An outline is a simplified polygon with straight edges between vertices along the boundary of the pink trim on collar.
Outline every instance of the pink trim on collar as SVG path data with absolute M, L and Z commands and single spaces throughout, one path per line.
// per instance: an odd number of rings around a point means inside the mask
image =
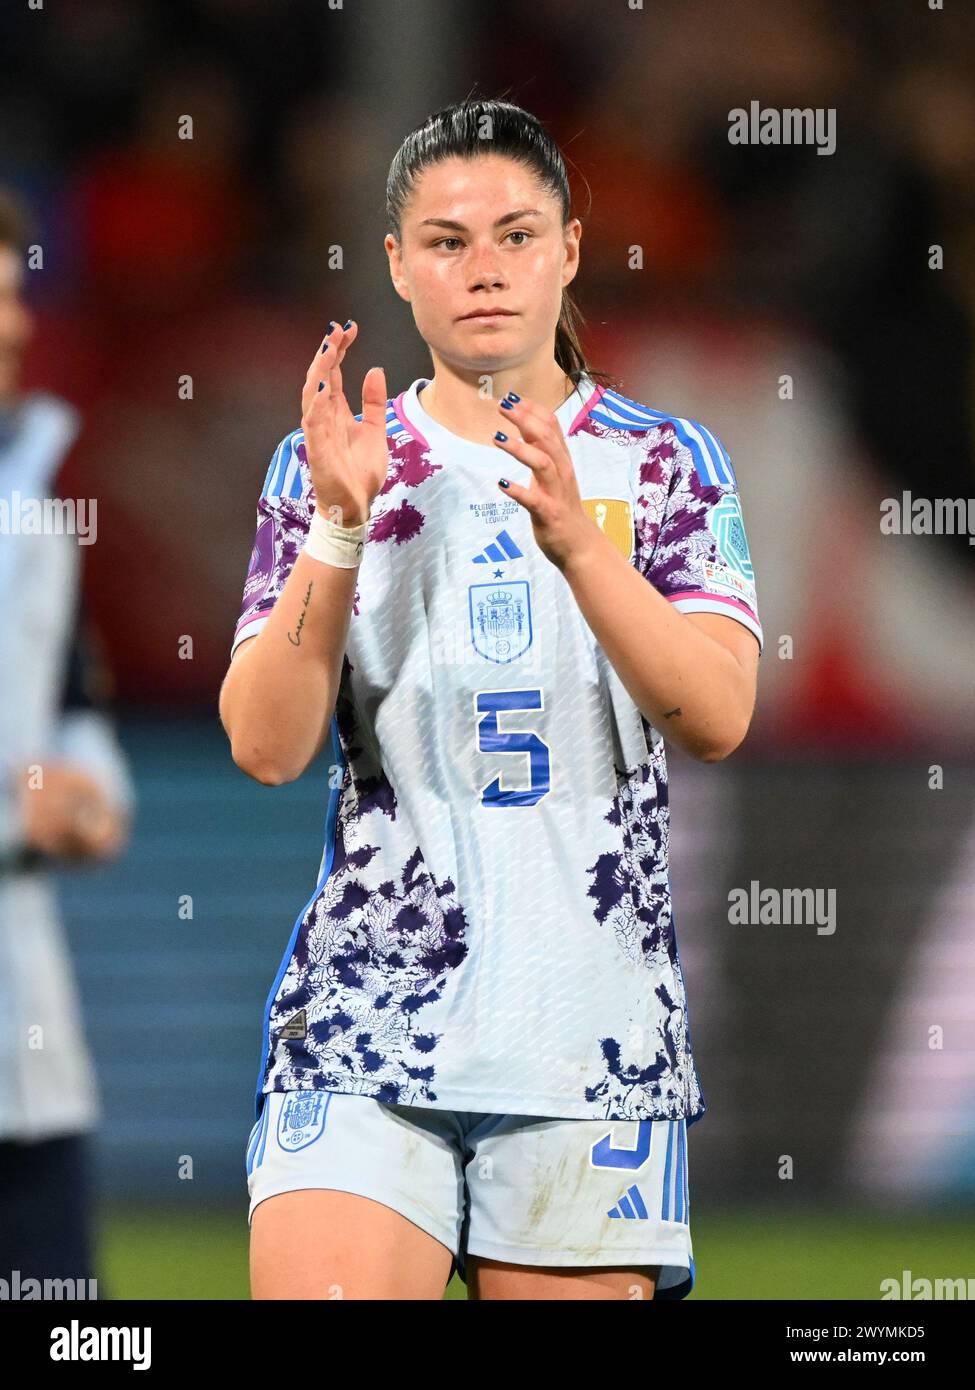
M 394 412 L 406 429 L 420 445 L 424 449 L 429 450 L 431 446 L 419 430 L 406 417 L 403 405 L 406 390 L 404 390 L 392 402 Z
M 592 394 L 580 410 L 567 431 L 567 435 L 573 434 L 580 426 L 586 417 L 601 398 L 604 393 L 605 389 L 602 385 L 597 384 Z

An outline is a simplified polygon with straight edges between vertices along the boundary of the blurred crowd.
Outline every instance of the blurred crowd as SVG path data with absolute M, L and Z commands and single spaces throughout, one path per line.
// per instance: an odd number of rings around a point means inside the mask
M 667 0 L 640 8 L 575 0 L 410 2 L 410 27 L 419 46 L 450 25 L 460 61 L 416 109 L 400 93 L 390 52 L 362 52 L 359 7 L 314 0 L 86 0 L 86 4 L 6 13 L 0 55 L 0 184 L 18 191 L 32 207 L 45 262 L 30 284 L 40 326 L 28 360 L 28 383 L 59 392 L 82 412 L 83 431 L 65 469 L 72 495 L 99 497 L 99 540 L 87 558 L 87 600 L 111 657 L 121 698 L 137 703 L 211 703 L 226 665 L 260 485 L 274 445 L 295 424 L 303 372 L 329 317 L 367 316 L 360 337 L 373 348 L 352 363 L 350 395 L 373 360 L 384 362 L 392 392 L 429 369 L 405 305 L 374 287 L 388 277 L 381 245 L 384 175 L 400 141 L 429 111 L 470 94 L 506 96 L 540 115 L 564 148 L 583 229 L 583 266 L 576 284 L 595 364 L 621 374 L 627 393 L 656 408 L 705 419 L 735 457 L 773 658 L 777 633 L 799 631 L 815 594 L 835 588 L 845 553 L 823 551 L 820 578 L 796 589 L 794 612 L 774 607 L 800 557 L 771 525 L 807 532 L 809 510 L 779 516 L 771 494 L 798 472 L 829 487 L 861 466 L 869 484 L 850 525 L 873 531 L 878 498 L 909 488 L 936 497 L 972 493 L 973 321 L 975 314 L 975 13 L 940 12 L 903 0 L 723 0 Z M 793 738 L 814 731 L 820 709 L 847 698 L 857 738 L 879 715 L 825 619 L 818 669 L 806 671 L 803 718 L 778 723 L 774 697 L 756 727 Z M 836 107 L 837 149 L 827 158 L 808 147 L 729 145 L 728 111 L 757 99 L 766 107 Z M 818 403 L 807 457 L 795 442 L 761 466 L 758 416 L 774 417 L 781 374 L 796 374 L 795 395 Z M 934 541 L 959 585 L 971 582 L 975 552 L 963 535 Z M 880 724 L 888 737 L 908 726 L 918 692 L 905 689 L 902 705 Z M 191 630 L 195 660 L 176 661 L 177 642 Z M 344 247 L 344 270 L 328 268 L 328 247 Z M 944 269 L 929 268 L 929 247 L 944 247 Z M 643 246 L 644 270 L 630 268 L 631 245 Z M 359 219 L 364 204 L 375 211 L 366 236 Z M 725 415 L 725 402 L 751 403 Z

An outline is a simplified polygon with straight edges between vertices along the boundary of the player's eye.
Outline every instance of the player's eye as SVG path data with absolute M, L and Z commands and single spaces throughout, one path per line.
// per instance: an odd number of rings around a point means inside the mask
M 526 230 L 517 229 L 507 234 L 510 237 L 518 237 L 526 239 L 514 244 L 520 246 L 526 244 L 526 240 L 531 238 L 534 234 Z M 442 247 L 449 243 L 460 244 L 460 238 L 453 236 L 439 239 L 433 243 L 433 247 Z

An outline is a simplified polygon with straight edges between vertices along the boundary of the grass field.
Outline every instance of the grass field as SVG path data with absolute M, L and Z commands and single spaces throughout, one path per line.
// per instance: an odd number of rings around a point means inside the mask
M 975 1243 L 971 1210 L 887 1217 L 808 1211 L 784 1219 L 780 1213 L 744 1210 L 697 1217 L 692 1228 L 697 1279 L 691 1299 L 879 1299 L 882 1278 L 899 1278 L 906 1267 L 916 1278 L 975 1278 Z M 102 1296 L 109 1299 L 248 1299 L 246 1216 L 221 1210 L 201 1212 L 113 1208 L 103 1212 L 100 1226 L 99 1269 Z M 456 1278 L 445 1293 L 448 1300 L 467 1298 L 464 1284 Z

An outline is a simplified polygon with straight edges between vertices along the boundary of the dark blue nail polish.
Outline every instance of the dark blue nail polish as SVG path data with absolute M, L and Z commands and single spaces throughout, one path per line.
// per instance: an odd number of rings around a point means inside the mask
M 326 333 L 327 338 L 333 331 L 336 325 L 334 321 L 329 321 Z
M 510 401 L 516 403 L 521 400 L 521 397 L 513 391 L 508 393 L 506 399 Z
M 501 408 L 508 409 L 508 410 L 512 409 L 512 404 L 509 400 L 505 399 L 500 403 Z
M 499 484 L 504 488 L 508 488 L 509 484 L 507 479 L 501 478 L 503 479 L 499 479 Z
M 507 441 L 507 435 L 499 431 L 495 433 L 494 438 L 502 442 Z
M 343 328 L 346 332 L 350 328 L 352 324 L 351 318 L 343 325 Z
M 325 385 L 324 381 L 320 381 L 317 389 L 319 391 L 323 390 Z

